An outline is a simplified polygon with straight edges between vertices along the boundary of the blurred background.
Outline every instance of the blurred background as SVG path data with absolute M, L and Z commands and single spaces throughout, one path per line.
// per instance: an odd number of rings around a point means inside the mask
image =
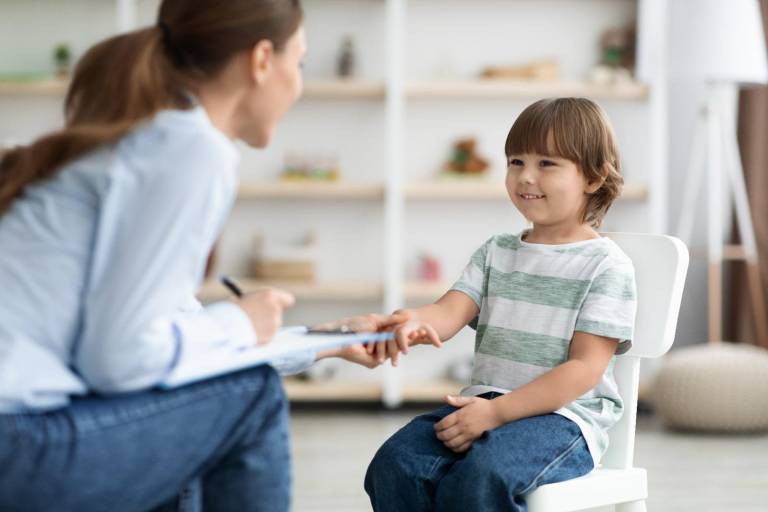
M 474 250 L 494 233 L 519 231 L 527 224 L 509 202 L 503 184 L 505 169 L 503 144 L 512 122 L 524 107 L 543 96 L 586 96 L 600 102 L 613 122 L 622 155 L 625 190 L 604 221 L 603 230 L 678 234 L 689 244 L 692 256 L 674 345 L 667 359 L 646 362 L 642 367 L 636 465 L 649 469 L 649 510 L 768 511 L 768 337 L 764 299 L 768 274 L 768 94 L 763 20 L 768 20 L 768 1 L 746 0 L 752 6 L 742 10 L 727 0 L 304 0 L 308 43 L 304 95 L 280 125 L 272 145 L 261 152 L 242 146 L 241 187 L 235 208 L 209 263 L 210 276 L 229 273 L 250 288 L 271 284 L 293 291 L 299 302 L 287 315 L 286 324 L 306 324 L 433 301 L 450 287 Z M 474 333 L 467 328 L 440 350 L 420 346 L 395 369 L 386 365 L 372 371 L 334 361 L 319 363 L 305 374 L 285 380 L 293 406 L 296 510 L 369 510 L 361 479 L 376 448 L 409 418 L 438 404 L 446 393 L 458 393 L 471 372 Z M 0 146 L 26 143 L 62 124 L 62 105 L 72 67 L 89 46 L 110 35 L 155 22 L 159 0 L 0 0 Z M 721 166 L 737 170 L 748 195 L 738 194 L 740 183 L 707 171 L 712 140 L 697 143 L 695 134 L 714 114 L 701 108 L 721 84 L 740 95 L 723 109 L 721 127 L 738 147 L 743 167 L 732 159 Z M 223 298 L 226 291 L 212 281 L 199 290 L 202 302 Z M 751 210 L 748 223 L 733 213 Z

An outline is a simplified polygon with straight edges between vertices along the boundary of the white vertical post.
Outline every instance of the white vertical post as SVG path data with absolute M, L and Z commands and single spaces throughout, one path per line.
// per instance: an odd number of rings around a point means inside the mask
M 637 74 L 639 79 L 647 83 L 650 88 L 649 103 L 649 158 L 648 165 L 650 218 L 649 223 L 649 231 L 655 233 L 667 233 L 669 229 L 668 222 L 668 100 L 668 6 L 666 0 L 641 0 L 638 7 L 638 43 L 639 53 Z
M 137 25 L 137 9 L 136 0 L 116 0 L 116 28 L 118 33 L 128 32 L 135 29 Z
M 721 323 L 722 313 L 721 302 L 722 264 L 724 235 L 723 228 L 724 224 L 723 215 L 723 159 L 721 143 L 721 131 L 723 95 L 723 88 L 728 86 L 720 84 L 708 84 L 707 110 L 707 154 L 707 211 L 709 282 L 709 338 L 710 342 L 718 341 L 721 337 Z
M 406 0 L 386 0 L 386 34 L 387 54 L 386 77 L 386 146 L 387 150 L 386 167 L 386 186 L 384 207 L 385 223 L 385 259 L 384 306 L 386 311 L 390 312 L 403 306 L 403 213 L 404 209 L 403 186 L 403 133 L 404 127 L 403 46 Z M 397 407 L 402 401 L 400 370 L 386 363 L 384 368 L 383 401 L 387 407 Z

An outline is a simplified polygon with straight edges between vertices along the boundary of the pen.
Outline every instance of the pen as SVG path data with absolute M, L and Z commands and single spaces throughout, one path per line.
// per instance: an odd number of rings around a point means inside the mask
M 243 295 L 242 289 L 230 278 L 227 276 L 222 276 L 220 279 L 221 283 L 233 293 L 236 297 L 241 298 Z

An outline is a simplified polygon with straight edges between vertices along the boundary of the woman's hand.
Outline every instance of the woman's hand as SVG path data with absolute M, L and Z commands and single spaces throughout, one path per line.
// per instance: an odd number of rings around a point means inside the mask
M 449 405 L 459 408 L 435 424 L 436 437 L 448 448 L 457 453 L 461 453 L 467 451 L 475 440 L 479 438 L 483 433 L 501 426 L 504 422 L 498 409 L 499 402 L 476 397 L 452 396 L 448 395 L 445 400 Z
M 293 295 L 283 290 L 269 288 L 246 294 L 242 297 L 233 301 L 242 308 L 251 321 L 257 338 L 257 344 L 266 344 L 272 339 L 282 324 L 284 310 L 292 306 L 295 302 Z

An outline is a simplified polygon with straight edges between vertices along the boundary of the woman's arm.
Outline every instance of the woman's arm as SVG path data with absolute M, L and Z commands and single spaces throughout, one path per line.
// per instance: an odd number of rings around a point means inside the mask
M 189 127 L 182 127 L 180 133 L 169 134 L 160 145 L 142 146 L 141 151 L 116 147 L 114 164 L 107 173 L 83 296 L 82 330 L 74 348 L 73 364 L 93 390 L 110 392 L 137 390 L 156 385 L 176 367 L 191 364 L 197 366 L 220 351 L 254 344 L 257 340 L 253 322 L 241 307 L 228 301 L 201 308 L 198 303 L 183 310 L 182 305 L 189 304 L 196 290 L 207 254 L 228 211 L 236 188 L 235 162 L 229 152 Z M 272 312 L 277 313 L 279 297 L 266 297 L 274 302 Z

